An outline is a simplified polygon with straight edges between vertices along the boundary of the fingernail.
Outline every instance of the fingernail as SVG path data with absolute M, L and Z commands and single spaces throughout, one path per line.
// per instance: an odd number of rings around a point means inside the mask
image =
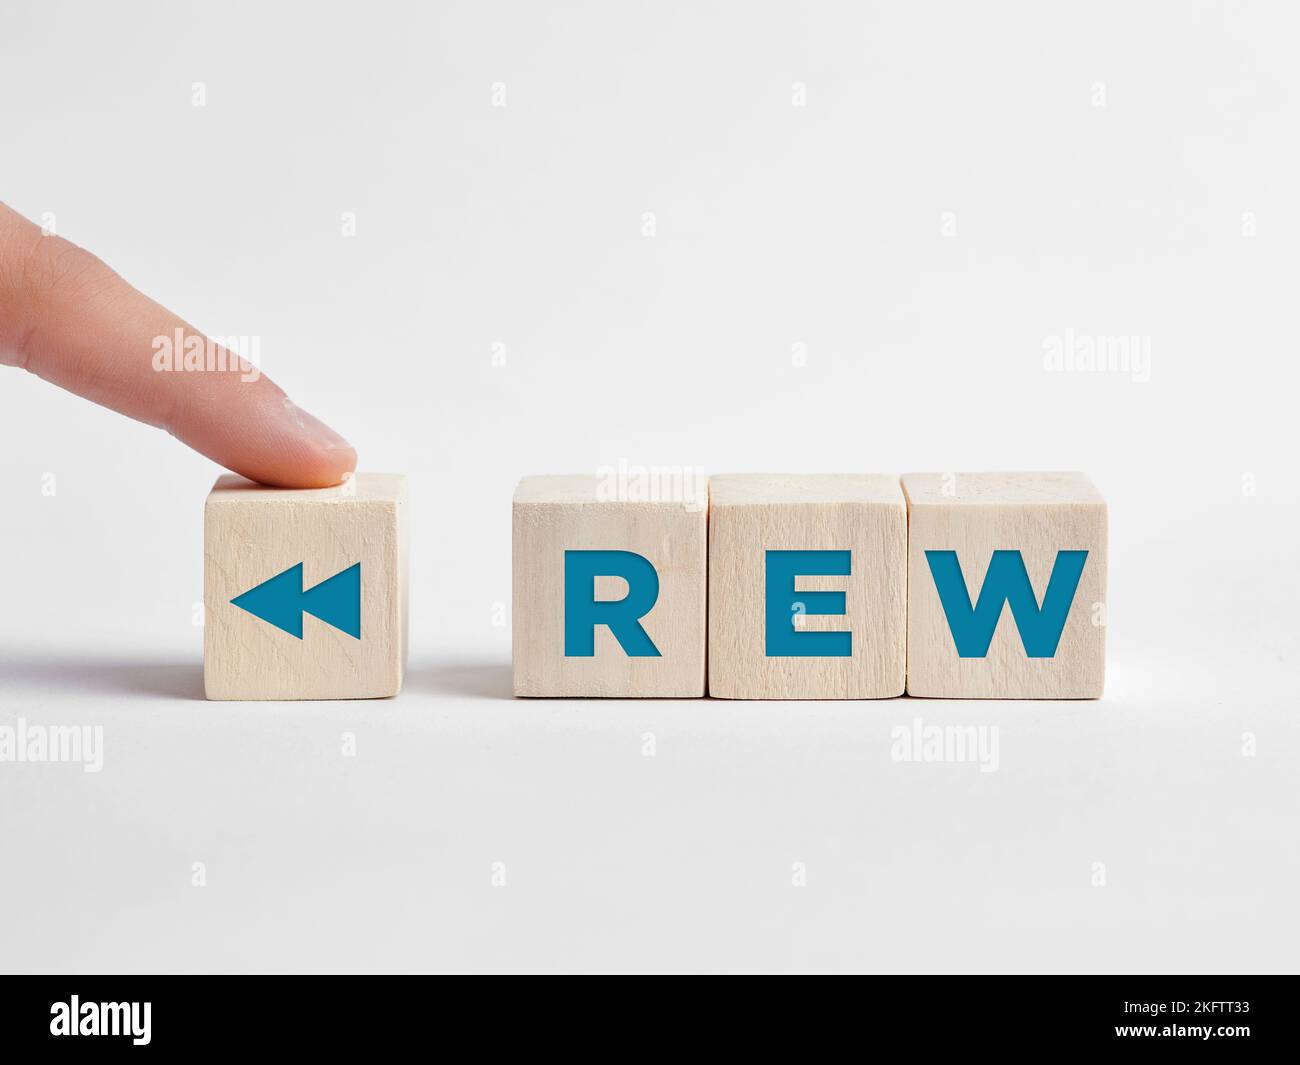
M 329 452 L 350 452 L 354 451 L 350 444 L 333 429 L 308 412 L 299 407 L 286 397 L 284 403 L 286 411 L 295 421 L 299 428 L 323 450 Z

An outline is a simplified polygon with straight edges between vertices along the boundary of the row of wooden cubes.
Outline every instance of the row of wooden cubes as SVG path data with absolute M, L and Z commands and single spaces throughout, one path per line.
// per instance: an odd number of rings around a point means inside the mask
M 873 699 L 909 695 L 954 698 L 1098 698 L 1103 691 L 1107 518 L 1105 502 L 1086 476 L 1078 473 L 952 473 L 903 475 L 722 475 L 659 499 L 620 489 L 601 476 L 539 476 L 521 480 L 513 502 L 513 654 L 515 695 L 582 697 L 714 697 L 744 699 Z

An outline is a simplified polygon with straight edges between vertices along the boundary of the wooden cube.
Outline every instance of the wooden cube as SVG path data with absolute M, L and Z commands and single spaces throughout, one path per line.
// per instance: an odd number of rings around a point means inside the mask
M 690 486 L 676 499 L 634 499 L 601 476 L 528 476 L 520 482 L 513 499 L 513 649 L 514 691 L 517 696 L 703 697 L 705 677 L 706 621 L 707 486 Z
M 908 694 L 918 696 L 957 698 L 1096 698 L 1102 696 L 1105 665 L 1105 605 L 1107 558 L 1107 508 L 1096 488 L 1082 473 L 958 473 L 954 474 L 907 474 L 901 479 L 909 507 Z
M 897 477 L 880 475 L 724 475 L 711 478 L 709 562 L 709 694 L 716 697 L 746 699 L 869 699 L 902 695 L 905 681 L 906 511 Z
M 407 493 L 405 476 L 358 473 L 342 486 L 327 489 L 295 490 L 268 488 L 229 474 L 218 478 L 205 506 L 205 689 L 209 700 L 288 700 L 370 698 L 396 695 L 402 686 L 407 644 Z

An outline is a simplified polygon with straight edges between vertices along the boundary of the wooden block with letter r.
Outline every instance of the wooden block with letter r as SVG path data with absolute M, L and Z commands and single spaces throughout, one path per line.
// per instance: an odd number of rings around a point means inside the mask
M 745 475 L 713 476 L 710 485 L 709 602 L 709 694 L 715 697 L 745 699 L 873 699 L 902 695 L 905 681 L 906 514 L 898 477 L 881 475 Z
M 1088 699 L 1102 696 L 1105 670 L 1105 607 L 1107 560 L 1107 507 L 1099 492 L 1082 473 L 932 473 L 903 475 L 902 482 L 909 508 L 908 695 L 951 698 Z
M 407 479 L 398 475 L 357 474 L 340 487 L 294 491 L 261 486 L 234 475 L 220 476 L 208 497 L 204 517 L 205 630 L 204 673 L 207 698 L 218 700 L 289 700 L 373 698 L 397 695 L 403 680 L 407 642 Z
M 705 676 L 707 483 L 684 483 L 677 498 L 632 498 L 620 485 L 598 475 L 524 477 L 513 498 L 513 689 L 517 696 L 703 697 Z

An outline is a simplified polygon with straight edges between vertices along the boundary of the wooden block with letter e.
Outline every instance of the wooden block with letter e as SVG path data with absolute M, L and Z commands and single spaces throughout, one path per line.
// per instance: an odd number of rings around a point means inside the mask
M 402 686 L 407 644 L 407 490 L 404 476 L 358 473 L 340 487 L 294 491 L 261 486 L 230 474 L 219 478 L 207 499 L 204 522 L 205 647 L 204 672 L 207 698 L 223 700 L 349 699 L 394 696 Z
M 1102 696 L 1105 666 L 1105 607 L 1107 556 L 1107 507 L 1096 487 L 1081 473 L 935 473 L 903 475 L 902 482 L 909 507 L 908 694 L 946 698 L 1082 699 Z
M 707 485 L 684 483 L 675 498 L 642 498 L 660 493 L 627 492 L 625 486 L 598 475 L 524 477 L 513 499 L 513 687 L 517 696 L 700 697 L 704 695 L 706 634 Z
M 902 695 L 905 681 L 906 512 L 897 477 L 880 475 L 724 475 L 711 478 L 709 565 L 709 693 L 714 697 L 746 699 L 870 699 Z

